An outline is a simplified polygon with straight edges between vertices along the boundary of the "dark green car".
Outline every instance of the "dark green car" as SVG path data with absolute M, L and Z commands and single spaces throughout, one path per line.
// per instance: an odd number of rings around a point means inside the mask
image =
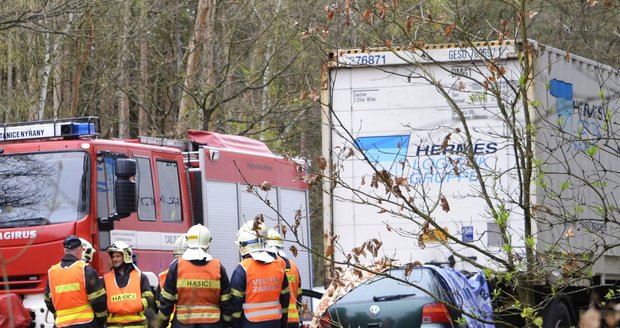
M 368 328 L 372 327 L 383 328 L 418 328 L 433 328 L 458 327 L 459 312 L 445 304 L 456 304 L 450 294 L 446 290 L 445 285 L 435 271 L 424 267 L 415 267 L 407 277 L 403 269 L 392 269 L 384 274 L 409 282 L 407 283 L 378 275 L 350 291 L 330 307 L 321 320 L 321 327 Z

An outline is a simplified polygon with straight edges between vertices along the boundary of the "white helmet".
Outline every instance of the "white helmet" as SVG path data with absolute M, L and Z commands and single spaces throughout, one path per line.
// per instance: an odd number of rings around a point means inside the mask
M 236 243 L 242 256 L 249 254 L 252 258 L 268 263 L 272 262 L 275 259 L 265 251 L 265 240 L 267 236 L 267 229 L 264 222 L 256 220 L 253 222 L 246 222 L 238 231 L 236 237 Z
M 188 247 L 187 236 L 186 234 L 183 234 L 180 236 L 175 240 L 173 254 L 176 257 L 180 256 L 186 251 Z
M 212 259 L 211 255 L 207 253 L 212 239 L 209 229 L 201 224 L 196 224 L 189 229 L 186 235 L 187 241 L 187 250 L 182 254 L 183 259 L 188 260 L 206 260 L 208 261 Z
M 267 234 L 267 238 L 265 244 L 266 247 L 268 251 L 279 255 L 285 258 L 285 254 L 283 250 L 284 248 L 284 242 L 282 236 L 274 229 L 270 229 Z
M 107 250 L 108 253 L 119 252 L 123 253 L 123 259 L 124 263 L 131 264 L 133 263 L 133 255 L 131 247 L 126 243 L 122 241 L 116 241 L 110 245 Z
M 86 240 L 80 237 L 80 241 L 82 242 L 83 251 L 82 255 L 82 259 L 85 263 L 89 263 L 91 262 L 95 252 L 96 252 L 91 243 Z

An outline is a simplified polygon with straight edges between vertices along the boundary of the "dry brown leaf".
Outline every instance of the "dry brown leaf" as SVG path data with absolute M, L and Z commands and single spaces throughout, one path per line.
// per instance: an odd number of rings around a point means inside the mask
M 422 227 L 422 233 L 424 234 L 429 233 L 430 229 L 430 225 L 429 222 L 425 222 Z
M 460 176 L 460 172 L 461 173 L 459 169 L 459 165 L 460 159 L 455 160 L 450 157 L 448 157 L 449 162 L 453 165 L 453 170 L 455 173 L 455 174 L 457 177 Z
M 363 20 L 368 23 L 371 23 L 372 21 L 372 10 L 370 9 L 366 9 L 363 14 Z
M 286 238 L 287 231 L 288 229 L 286 225 L 282 225 L 280 228 L 281 234 L 282 232 L 282 236 L 285 240 Z
M 460 133 L 461 131 L 461 129 L 457 127 L 457 129 L 456 127 L 454 131 L 456 132 L 454 133 Z
M 330 245 L 325 248 L 324 255 L 327 257 L 332 257 L 334 253 L 334 249 L 335 250 L 333 245 Z
M 253 192 L 253 186 L 251 185 L 247 185 L 246 188 L 246 192 Z
M 324 8 L 325 13 L 326 11 L 326 16 L 327 20 L 332 20 L 334 16 L 335 12 L 335 11 L 331 6 L 327 6 L 327 4 Z
M 588 7 L 593 7 L 597 5 L 598 3 L 598 1 L 596 0 L 587 0 L 586 3 Z
M 569 51 L 566 51 L 565 60 L 567 62 L 569 62 L 571 58 L 571 55 Z
M 325 158 L 322 156 L 318 156 L 315 160 L 316 163 L 318 168 L 322 171 L 324 171 L 325 170 L 327 166 L 327 162 Z
M 362 176 L 361 185 L 365 185 L 365 177 L 367 176 Z
M 260 235 L 263 230 L 264 224 L 264 215 L 259 213 L 254 219 L 251 230 L 255 232 L 258 235 Z
M 445 36 L 449 38 L 452 33 L 452 32 L 456 26 L 453 22 L 452 24 L 448 25 L 444 30 Z
M 448 133 L 444 138 L 440 147 L 440 149 L 445 150 L 447 147 L 451 138 L 451 134 L 453 133 Z
M 448 202 L 445 196 L 444 195 L 440 195 L 440 205 L 443 211 L 447 213 L 448 212 L 450 211 L 450 207 Z
M 378 17 L 382 19 L 384 19 L 387 13 L 388 9 L 387 5 L 383 2 L 382 1 L 375 4 L 375 8 L 377 12 Z
M 301 224 L 301 211 L 299 210 L 297 210 L 295 215 L 294 222 L 294 223 L 291 228 L 296 238 L 298 235 L 298 230 Z M 297 211 L 299 211 L 299 215 L 297 215 Z
M 420 249 L 424 249 L 425 247 L 424 239 L 423 238 L 423 234 L 419 234 L 418 239 L 418 246 Z
M 298 249 L 293 245 L 291 245 L 289 249 L 290 250 L 292 255 L 295 257 L 299 256 L 298 255 Z
M 354 151 L 351 147 L 348 147 L 347 150 L 347 152 L 345 156 L 345 159 L 354 156 L 355 152 Z
M 268 191 L 271 190 L 272 185 L 271 184 L 271 183 L 267 181 L 263 181 L 260 186 L 260 189 L 264 191 Z
M 407 277 L 411 274 L 414 267 L 413 263 L 406 263 L 404 266 L 404 273 L 406 277 Z
M 613 7 L 614 6 L 612 2 L 612 0 L 604 0 L 603 3 L 603 5 L 605 9 L 609 9 Z
M 409 33 L 411 30 L 413 26 L 414 21 L 414 17 L 413 16 L 409 16 L 407 17 L 406 26 L 406 31 Z

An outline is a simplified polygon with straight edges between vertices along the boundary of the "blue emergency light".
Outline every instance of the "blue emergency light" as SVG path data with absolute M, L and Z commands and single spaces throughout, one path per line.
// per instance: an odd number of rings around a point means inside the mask
M 72 122 L 66 123 L 61 124 L 60 130 L 61 136 L 73 136 L 88 135 L 92 135 L 96 134 L 96 125 L 93 123 L 79 123 Z

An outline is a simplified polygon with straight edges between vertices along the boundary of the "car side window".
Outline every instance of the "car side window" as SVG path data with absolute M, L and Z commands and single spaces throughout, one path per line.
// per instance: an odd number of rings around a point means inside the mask
M 180 185 L 178 166 L 176 162 L 169 161 L 157 160 L 156 164 L 160 195 L 159 197 L 161 205 L 161 213 L 162 221 L 173 222 L 178 222 L 182 221 Z
M 144 221 L 156 221 L 155 203 L 151 165 L 150 158 L 136 157 L 137 163 L 137 173 L 136 178 L 139 192 L 138 197 L 138 219 Z

